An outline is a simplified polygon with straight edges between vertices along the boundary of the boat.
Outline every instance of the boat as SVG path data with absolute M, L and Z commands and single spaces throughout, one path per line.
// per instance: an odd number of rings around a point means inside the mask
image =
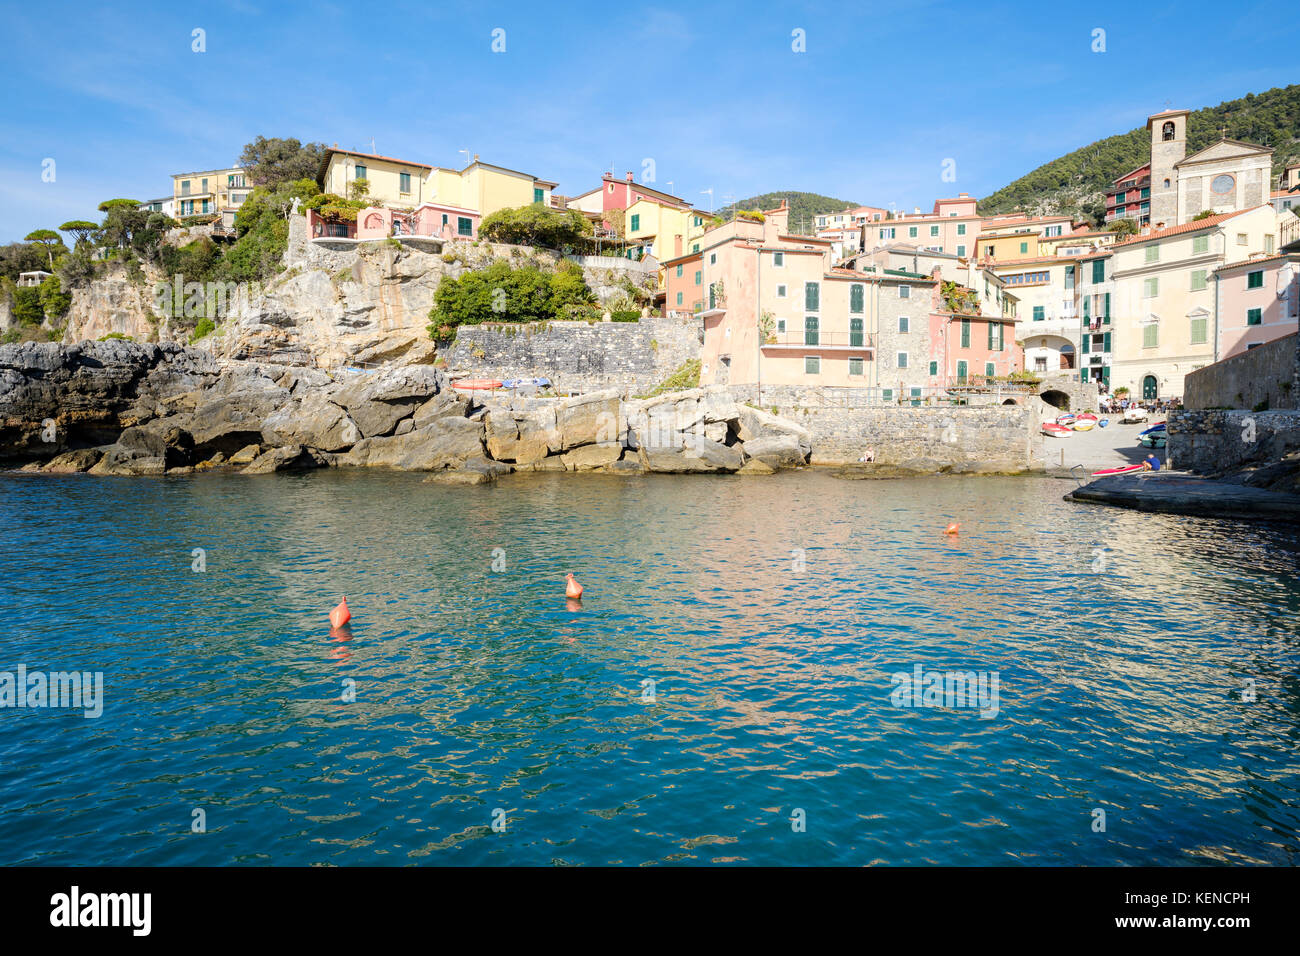
M 1146 466 L 1142 463 L 1139 463 L 1120 467 L 1104 469 L 1092 472 L 1091 475 L 1095 477 L 1100 476 L 1107 476 L 1131 473 L 1144 470 Z
M 472 390 L 494 390 L 502 387 L 503 383 L 499 380 L 483 379 L 462 379 L 452 383 L 453 388 Z
M 1081 417 L 1073 423 L 1072 428 L 1076 431 L 1088 431 L 1095 427 L 1096 423 L 1096 419 L 1090 419 Z
M 1098 426 L 1104 428 L 1109 425 L 1109 418 L 1102 418 L 1097 421 Z
M 525 378 L 505 380 L 501 382 L 501 386 L 508 389 L 514 389 L 524 387 L 549 388 L 551 384 L 550 378 L 540 377 L 536 378 Z
M 1065 426 L 1070 425 L 1078 418 L 1073 414 L 1064 414 L 1057 417 L 1056 424 Z
M 1162 421 L 1154 424 L 1140 432 L 1140 437 L 1144 437 L 1150 435 L 1158 433 L 1162 434 L 1166 433 L 1166 422 Z
M 1044 435 L 1051 437 L 1066 437 L 1073 433 L 1070 427 L 1050 422 L 1046 422 L 1041 425 L 1041 430 Z

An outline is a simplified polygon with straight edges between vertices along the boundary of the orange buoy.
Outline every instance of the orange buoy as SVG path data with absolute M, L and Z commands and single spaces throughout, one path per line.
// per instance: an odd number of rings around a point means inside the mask
M 341 602 L 330 613 L 329 617 L 332 628 L 341 628 L 350 621 L 351 615 L 345 595 Z
M 959 531 L 960 527 L 959 523 L 954 522 L 947 525 L 944 533 L 947 535 L 957 535 Z
M 574 578 L 572 571 L 566 574 L 567 581 L 566 592 L 566 597 L 572 599 L 581 599 L 584 589 Z

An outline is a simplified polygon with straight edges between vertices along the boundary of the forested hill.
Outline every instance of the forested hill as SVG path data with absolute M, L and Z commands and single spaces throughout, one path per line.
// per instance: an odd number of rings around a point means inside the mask
M 734 208 L 742 210 L 768 210 L 779 206 L 782 200 L 788 201 L 790 208 L 789 227 L 795 231 L 811 232 L 815 225 L 813 218 L 818 215 L 841 212 L 848 208 L 855 208 L 858 203 L 809 192 L 788 191 L 766 193 L 737 201 Z M 719 211 L 729 219 L 732 206 Z
M 1145 126 L 1092 143 L 1043 165 L 980 201 L 978 210 L 985 215 L 1020 209 L 1033 212 L 1066 212 L 1099 222 L 1104 212 L 1104 192 L 1114 179 L 1149 161 L 1149 138 Z M 1300 160 L 1300 85 L 1291 85 L 1190 112 L 1188 123 L 1188 155 L 1211 145 L 1225 134 L 1230 139 L 1273 147 L 1274 180 L 1286 164 Z

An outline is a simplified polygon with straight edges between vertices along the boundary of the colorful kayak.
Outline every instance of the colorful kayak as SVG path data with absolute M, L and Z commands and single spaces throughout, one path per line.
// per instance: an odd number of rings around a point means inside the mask
M 1075 421 L 1077 416 L 1070 414 L 1064 414 L 1057 417 L 1056 424 L 1065 426 L 1066 425 L 1071 425 Z
M 1105 476 L 1125 474 L 1144 470 L 1146 466 L 1141 463 L 1113 468 L 1099 470 L 1091 473 L 1092 476 Z
M 1041 425 L 1041 430 L 1044 435 L 1051 437 L 1065 437 L 1072 434 L 1072 428 L 1054 423 L 1048 422 Z
M 1096 421 L 1091 419 L 1087 419 L 1081 417 L 1073 423 L 1072 428 L 1076 431 L 1088 431 L 1095 427 Z
M 501 388 L 503 384 L 500 380 L 478 379 L 463 379 L 452 383 L 453 388 L 472 390 L 490 390 Z

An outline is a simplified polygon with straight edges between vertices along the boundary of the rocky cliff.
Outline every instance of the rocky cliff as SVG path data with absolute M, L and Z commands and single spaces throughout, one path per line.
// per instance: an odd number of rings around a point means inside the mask
M 479 483 L 513 470 L 570 470 L 770 473 L 777 468 L 805 464 L 811 449 L 807 431 L 792 423 L 730 400 L 721 389 L 703 389 L 628 403 L 613 389 L 560 400 L 497 400 L 480 405 L 450 388 L 445 373 L 427 364 L 394 362 L 377 371 L 336 373 L 272 363 L 219 359 L 203 349 L 112 340 L 67 346 L 48 343 L 0 346 L 0 457 L 24 465 L 24 470 L 112 475 L 176 475 L 217 468 L 237 468 L 247 475 L 314 467 L 383 467 L 436 472 L 438 480 Z

